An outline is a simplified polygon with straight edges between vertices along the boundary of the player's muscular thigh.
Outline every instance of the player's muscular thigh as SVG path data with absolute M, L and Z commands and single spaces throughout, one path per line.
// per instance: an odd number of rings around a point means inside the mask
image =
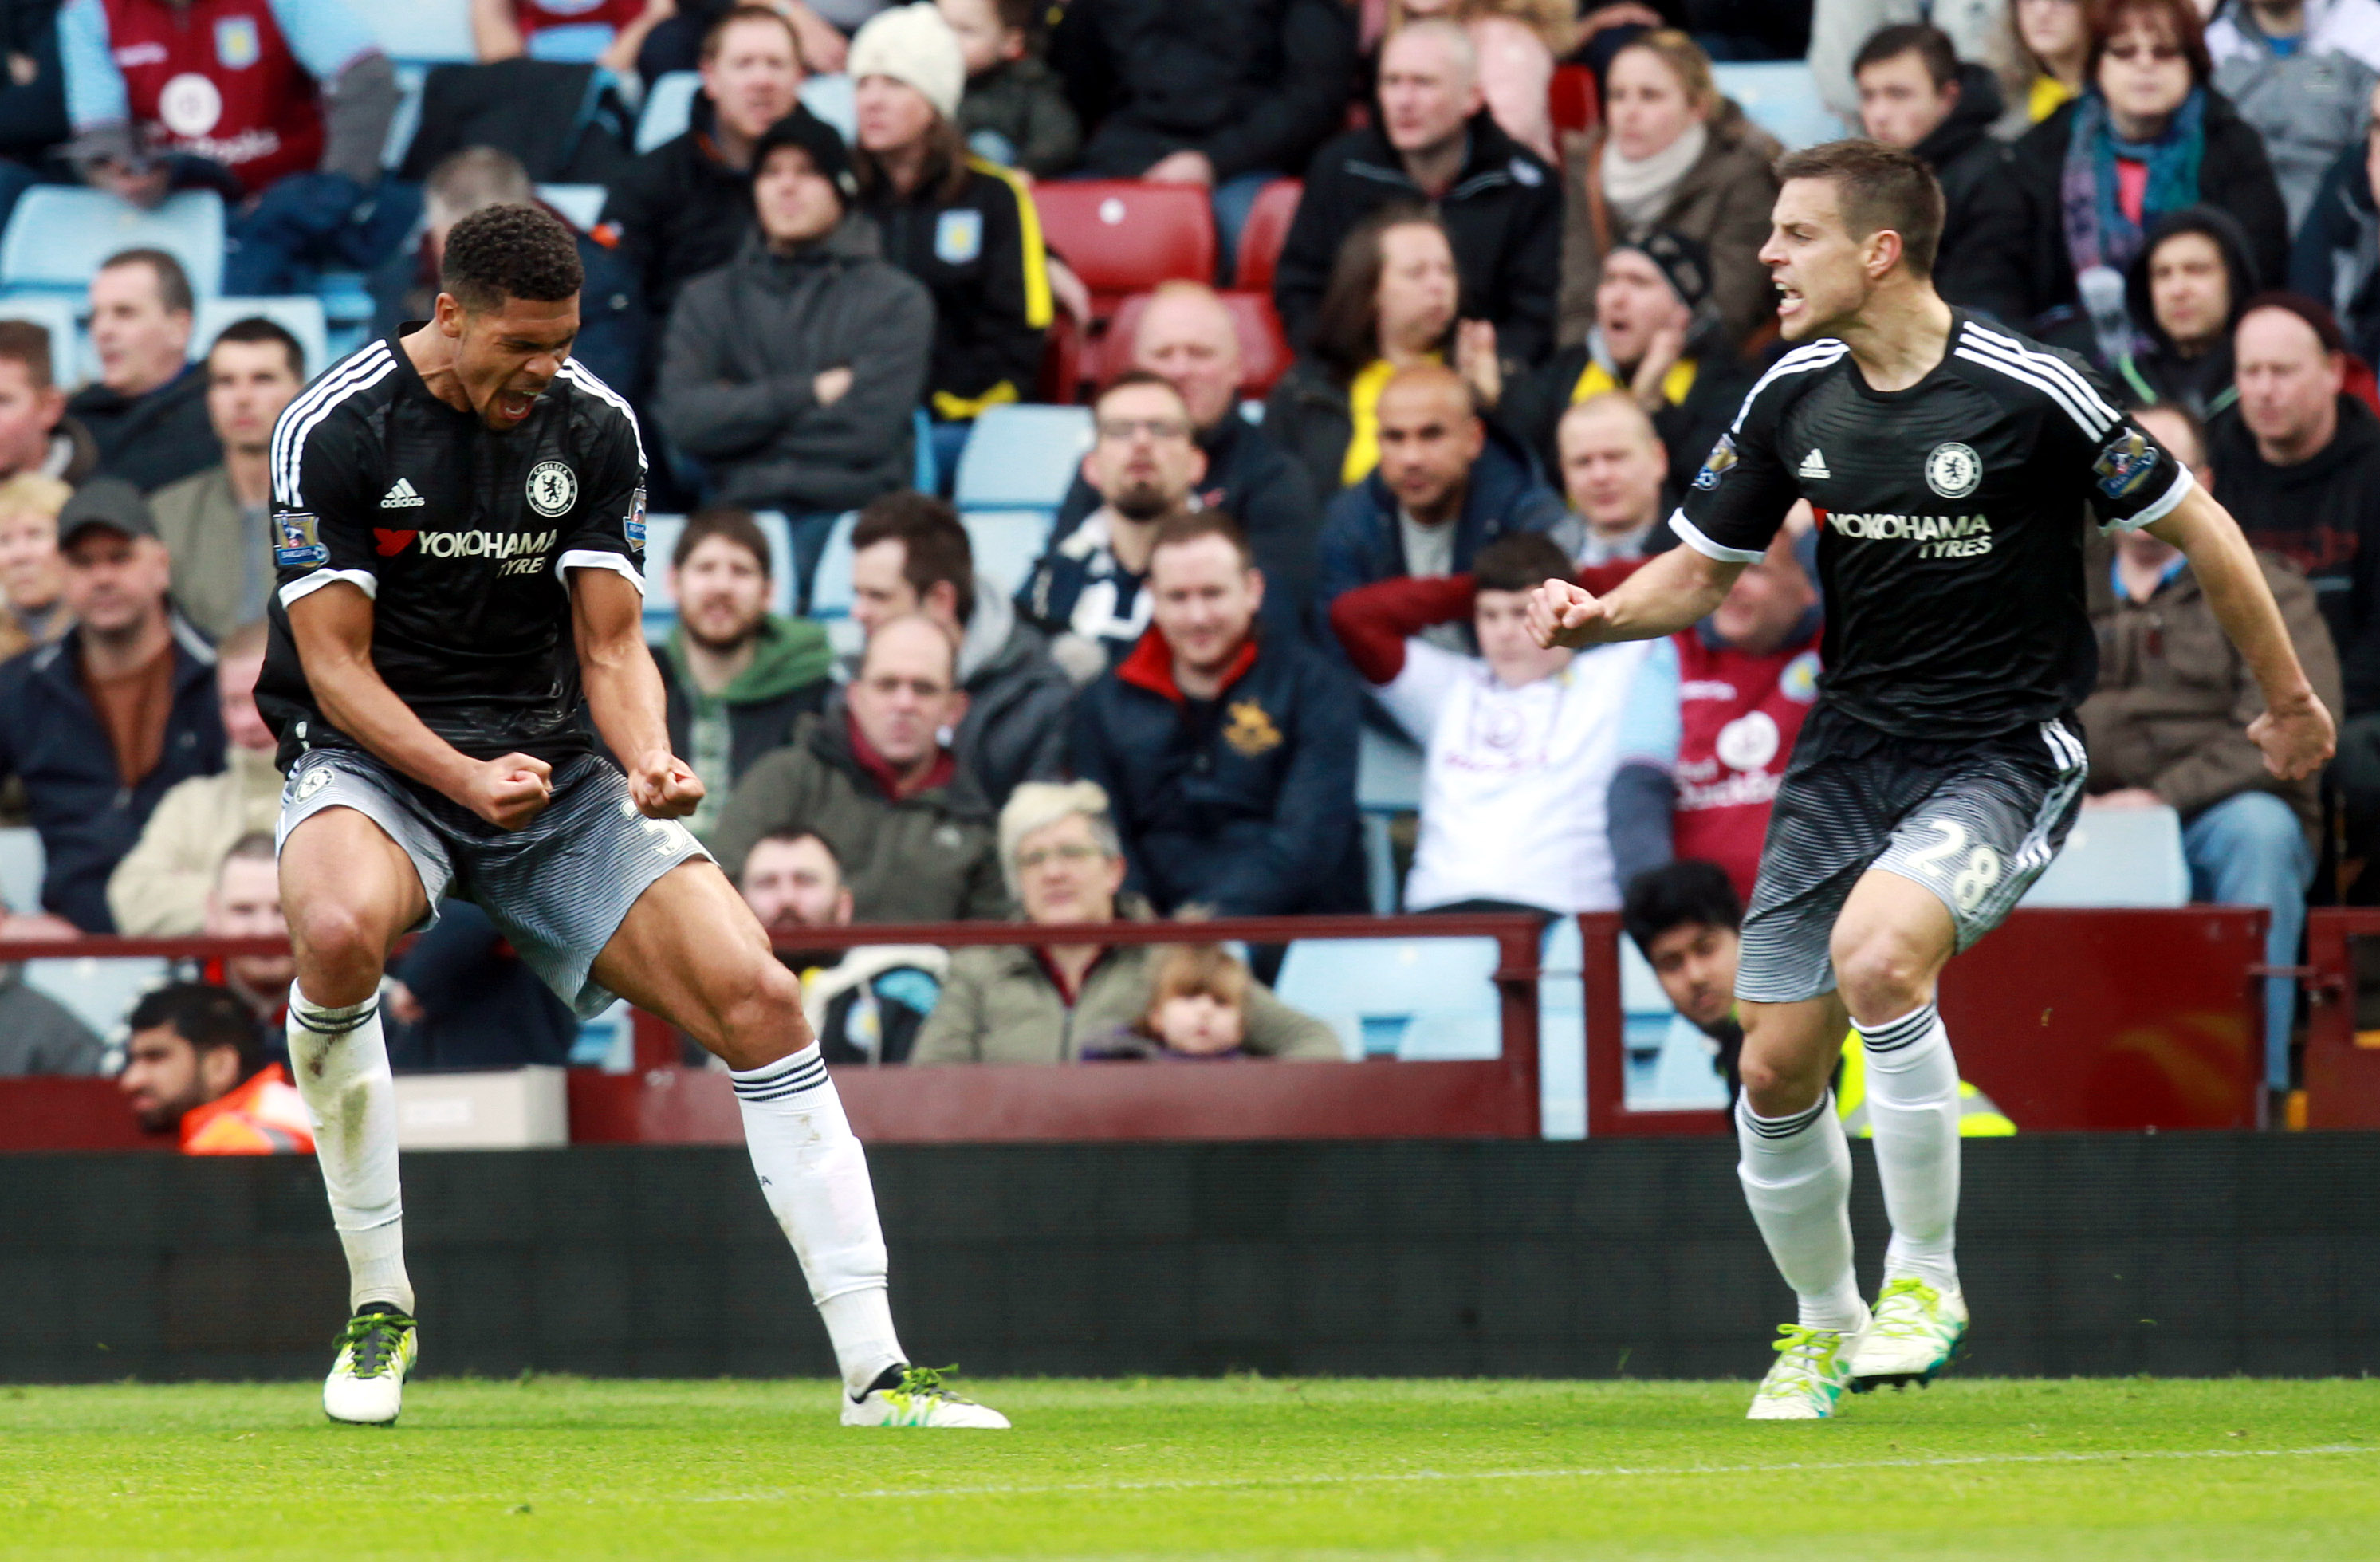
M 1872 1027 L 1896 1020 L 1932 999 L 1939 972 L 1956 949 L 1956 930 L 1947 908 L 1932 890 L 1898 873 L 1878 870 L 1866 873 L 1855 887 L 1835 925 L 1829 951 L 1842 1000 L 1853 1021 Z
M 428 909 L 419 873 L 406 853 L 374 822 L 353 808 L 330 807 L 310 817 L 294 828 L 283 847 L 278 864 L 282 901 L 294 948 L 299 989 L 315 1003 L 334 1007 L 362 1002 L 376 990 L 389 952 L 405 931 L 419 923 Z
M 811 1036 L 802 1011 L 799 979 L 775 957 L 760 926 L 719 868 L 706 859 L 681 863 L 646 889 L 594 963 L 593 975 L 605 987 L 683 1030 L 735 1070 L 759 1068 L 810 1045 Z

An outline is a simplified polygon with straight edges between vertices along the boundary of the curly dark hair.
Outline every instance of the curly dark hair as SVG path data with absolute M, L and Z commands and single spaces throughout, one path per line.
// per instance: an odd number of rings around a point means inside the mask
M 573 297 L 583 286 L 584 272 L 571 230 L 558 218 L 536 204 L 516 203 L 490 206 L 459 220 L 449 232 L 443 257 L 441 287 L 466 309 L 477 312 L 499 309 L 506 297 L 549 302 Z

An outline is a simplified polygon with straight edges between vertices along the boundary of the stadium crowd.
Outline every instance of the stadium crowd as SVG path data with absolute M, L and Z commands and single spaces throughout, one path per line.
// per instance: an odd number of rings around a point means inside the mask
M 650 565 L 675 608 L 658 644 L 674 742 L 710 787 L 693 826 L 788 950 L 818 926 L 1015 916 L 1043 923 L 1367 909 L 1356 788 L 1363 735 L 1417 752 L 1424 780 L 1398 910 L 1618 910 L 1669 978 L 1739 914 L 1777 783 L 1822 673 L 1817 518 L 1806 512 L 1704 624 L 1660 643 L 1546 651 L 1522 626 L 1527 591 L 1554 575 L 1606 586 L 1675 540 L 1664 522 L 1778 346 L 1763 264 L 1779 141 L 1721 88 L 1713 62 L 1793 61 L 1843 128 L 1916 151 L 1941 177 L 1949 215 L 1936 282 L 1948 300 L 2090 358 L 2247 527 L 2342 740 L 2324 783 L 2274 781 L 2245 737 L 2258 695 L 2175 551 L 2141 533 L 2091 543 L 2084 579 L 2101 645 L 2088 808 L 2173 810 L 2196 897 L 2272 909 L 2271 963 L 2292 963 L 2307 901 L 2358 895 L 2380 817 L 2380 0 L 468 0 L 478 59 L 409 80 L 349 0 L 32 0 L 0 15 L 0 213 L 42 186 L 83 185 L 145 211 L 196 188 L 225 202 L 220 294 L 268 301 L 363 272 L 383 333 L 427 313 L 445 232 L 468 212 L 574 182 L 607 191 L 574 225 L 588 276 L 577 356 L 638 408 L 655 512 L 688 517 Z M 322 365 L 263 307 L 200 339 L 199 288 L 183 257 L 146 244 L 112 254 L 88 279 L 86 345 L 20 318 L 0 331 L 0 773 L 45 853 L 39 909 L 6 915 L 0 938 L 275 932 L 273 743 L 253 703 L 273 583 L 269 443 L 275 418 Z M 793 954 L 830 1060 L 858 1064 L 1341 1055 L 1333 1035 L 1212 948 L 887 948 Z M 134 1011 L 122 1084 L 140 1120 L 200 1147 L 303 1147 L 272 1075 L 287 963 L 249 958 L 194 968 Z M 399 1069 L 563 1061 L 577 1028 L 481 916 L 457 904 L 395 964 L 388 996 Z M 1084 400 L 1093 435 L 1040 553 L 1013 592 L 978 575 L 970 522 L 949 500 L 975 421 L 1010 403 Z M 1215 235 L 1215 270 L 1123 298 L 1103 290 L 1099 224 L 1045 224 L 1040 199 L 1085 176 L 1194 193 Z M 108 1049 L 9 967 L 0 976 L 0 1072 L 97 1072 Z M 808 604 L 837 521 L 850 515 L 850 640 L 771 603 Z M 636 152 L 633 105 L 680 71 L 699 76 L 685 130 Z M 2273 980 L 2268 1083 L 2287 1087 L 2294 992 Z M 1723 1044 L 1727 1005 L 1679 975 L 1680 1008 Z

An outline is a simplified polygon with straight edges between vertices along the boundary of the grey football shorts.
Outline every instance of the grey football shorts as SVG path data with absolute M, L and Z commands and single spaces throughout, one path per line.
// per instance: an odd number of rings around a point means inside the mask
M 1932 890 L 1950 914 L 1962 951 L 1997 926 L 2057 854 L 2075 818 L 2087 769 L 2083 742 L 2071 721 L 2043 722 L 1969 745 L 1901 745 L 1890 740 L 1835 748 L 1806 730 L 1775 798 L 1755 885 L 1742 930 L 1736 996 L 1756 1002 L 1792 1002 L 1823 996 L 1837 987 L 1829 946 L 1835 923 L 1859 877 L 1874 868 L 1891 872 Z
M 601 1012 L 614 997 L 589 977 L 590 967 L 646 888 L 682 862 L 710 855 L 681 823 L 643 817 L 631 802 L 625 779 L 613 766 L 591 755 L 574 757 L 554 767 L 551 802 L 519 830 L 503 830 L 443 796 L 412 783 L 367 753 L 317 748 L 301 756 L 287 773 L 275 839 L 283 844 L 298 823 L 327 807 L 350 807 L 376 822 L 412 859 L 431 909 L 419 926 L 435 923 L 439 901 L 451 894 L 478 903 L 531 969 L 584 1019 Z

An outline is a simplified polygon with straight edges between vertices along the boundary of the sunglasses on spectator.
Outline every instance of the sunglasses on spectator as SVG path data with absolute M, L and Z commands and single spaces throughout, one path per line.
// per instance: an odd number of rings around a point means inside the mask
M 2143 57 L 2155 63 L 2168 63 L 2183 58 L 2183 49 L 2172 43 L 2143 44 L 2126 42 L 2110 44 L 2106 51 L 2107 55 L 2121 62 L 2131 63 Z
M 1184 420 L 1167 418 L 1101 418 L 1096 424 L 1099 438 L 1126 442 L 1144 434 L 1153 440 L 1186 438 L 1190 431 L 1190 425 Z
M 1071 866 L 1104 856 L 1104 853 L 1093 846 L 1075 843 L 1052 847 L 1031 849 L 1018 853 L 1016 865 L 1020 870 L 1029 871 L 1045 865 L 1053 859 L 1062 864 Z

